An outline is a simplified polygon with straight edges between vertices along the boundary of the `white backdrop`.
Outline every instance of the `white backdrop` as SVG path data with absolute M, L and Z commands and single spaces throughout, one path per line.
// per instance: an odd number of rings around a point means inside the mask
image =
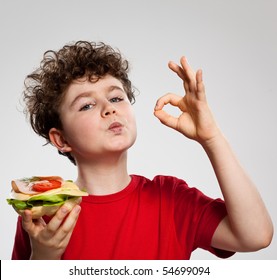
M 29 0 L 20 1 L 10 0 L 2 3 L 0 12 L 1 40 L 0 48 L 1 136 L 1 217 L 0 259 L 10 259 L 16 225 L 17 215 L 5 200 L 9 195 L 11 179 L 35 175 L 59 175 L 67 179 L 75 179 L 76 173 L 74 166 L 65 158 L 59 155 L 52 146 L 43 146 L 44 140 L 33 133 L 22 112 L 20 101 L 25 76 L 37 67 L 44 51 L 51 49 L 58 49 L 66 43 L 79 40 L 103 41 L 119 49 L 131 63 L 131 78 L 134 84 L 139 90 L 135 107 L 138 126 L 138 140 L 129 153 L 129 172 L 144 175 L 151 178 L 157 174 L 169 174 L 185 179 L 191 186 L 196 186 L 210 196 L 217 197 L 221 195 L 209 162 L 203 150 L 198 144 L 186 139 L 176 132 L 161 125 L 153 115 L 153 109 L 157 98 L 168 92 L 183 94 L 182 85 L 176 76 L 167 69 L 168 60 L 179 61 L 180 55 L 186 55 L 193 68 L 202 68 L 209 102 L 218 122 L 245 168 L 256 183 L 277 227 L 276 179 L 277 163 L 277 131 L 276 127 L 277 113 L 277 88 L 276 84 L 277 70 L 277 0 L 212 0 L 196 0 L 192 1 L 182 0 L 155 1 L 145 0 L 136 1 L 52 0 L 45 1 Z M 277 242 L 275 236 L 272 244 L 261 252 L 237 254 L 232 259 L 277 259 Z M 202 250 L 196 250 L 191 259 L 215 259 L 212 255 Z

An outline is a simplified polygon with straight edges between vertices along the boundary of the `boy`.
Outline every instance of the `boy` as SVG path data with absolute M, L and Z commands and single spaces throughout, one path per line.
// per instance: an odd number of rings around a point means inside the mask
M 42 136 L 57 148 L 60 154 L 67 156 L 77 167 L 78 173 L 76 184 L 86 189 L 90 196 L 84 197 L 81 204 L 68 211 L 65 204 L 51 219 L 43 218 L 32 220 L 31 212 L 26 210 L 22 217 L 19 217 L 12 259 L 189 259 L 192 251 L 199 247 L 208 250 L 217 256 L 225 258 L 231 256 L 234 252 L 253 251 L 264 248 L 270 244 L 273 232 L 272 223 L 261 198 L 254 185 L 242 169 L 217 125 L 207 104 L 201 70 L 194 73 L 183 56 L 179 65 L 169 62 L 169 68 L 179 76 L 183 82 L 185 91 L 184 97 L 168 93 L 157 101 L 154 111 L 155 116 L 165 125 L 178 131 L 187 137 L 200 143 L 207 154 L 215 171 L 224 200 L 209 198 L 196 189 L 188 187 L 185 181 L 169 176 L 157 176 L 152 180 L 136 175 L 128 175 L 127 170 L 127 150 L 134 144 L 136 137 L 136 124 L 131 104 L 134 100 L 134 94 L 131 83 L 128 78 L 128 63 L 120 54 L 107 45 L 80 41 L 74 44 L 65 46 L 57 52 L 51 51 L 46 52 L 40 67 L 26 78 L 24 95 L 31 124 L 35 132 Z M 167 103 L 180 108 L 180 116 L 176 118 L 166 113 L 163 108 Z

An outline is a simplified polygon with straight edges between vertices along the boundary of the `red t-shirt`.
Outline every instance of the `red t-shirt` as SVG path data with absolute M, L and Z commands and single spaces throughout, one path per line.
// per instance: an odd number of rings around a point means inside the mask
M 215 249 L 210 246 L 213 234 L 219 223 L 226 215 L 225 203 L 220 199 L 215 200 L 208 197 L 195 188 L 189 188 L 185 181 L 169 176 L 157 176 L 152 180 L 132 174 L 132 179 L 129 185 L 118 193 L 102 196 L 91 195 L 83 198 L 81 205 L 82 209 L 71 238 L 62 259 L 80 259 L 84 260 L 101 259 L 139 259 L 143 260 L 150 259 L 189 259 L 193 250 L 200 248 L 207 250 L 220 257 L 225 258 L 230 256 L 234 253 Z M 28 235 L 22 228 L 19 216 L 13 252 L 12 259 L 29 259 L 31 250 Z

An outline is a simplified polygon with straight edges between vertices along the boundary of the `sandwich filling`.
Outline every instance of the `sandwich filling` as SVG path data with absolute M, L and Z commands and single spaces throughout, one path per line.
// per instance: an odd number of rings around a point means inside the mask
M 84 196 L 88 196 L 88 193 L 79 189 L 72 181 L 63 181 L 60 186 L 43 192 L 39 192 L 30 190 L 28 194 L 25 190 L 25 193 L 19 192 L 18 193 L 19 189 L 13 189 L 10 194 L 10 198 L 6 201 L 11 205 L 17 210 L 21 210 L 30 209 L 37 206 L 58 206 L 64 204 L 68 199 Z

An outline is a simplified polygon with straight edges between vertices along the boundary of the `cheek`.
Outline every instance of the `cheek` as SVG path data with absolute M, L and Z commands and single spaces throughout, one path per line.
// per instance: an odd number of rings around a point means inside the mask
M 73 118 L 69 120 L 68 120 L 64 123 L 64 127 L 65 137 L 67 138 L 68 142 L 71 141 L 84 141 L 87 137 L 92 136 L 96 134 L 96 130 L 98 125 L 96 121 L 95 120 L 94 122 L 92 117 L 89 121 L 87 119 L 83 118 Z
M 133 111 L 130 111 L 130 114 L 128 114 L 127 120 L 129 128 L 132 132 L 133 135 L 136 139 L 137 133 L 137 127 L 136 122 L 135 115 Z

